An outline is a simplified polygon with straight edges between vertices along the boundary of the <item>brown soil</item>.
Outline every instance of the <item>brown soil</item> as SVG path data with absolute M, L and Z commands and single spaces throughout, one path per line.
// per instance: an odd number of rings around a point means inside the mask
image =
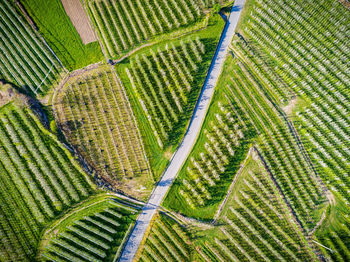
M 85 12 L 81 2 L 81 0 L 61 0 L 61 1 L 66 12 L 77 31 L 81 38 L 83 43 L 87 44 L 91 42 L 97 41 L 97 39 L 91 26 L 88 17 Z

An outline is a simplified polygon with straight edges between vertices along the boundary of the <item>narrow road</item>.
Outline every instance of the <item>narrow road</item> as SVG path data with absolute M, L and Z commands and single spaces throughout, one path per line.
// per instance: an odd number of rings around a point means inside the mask
M 219 43 L 211 64 L 203 88 L 192 117 L 190 124 L 182 142 L 175 153 L 169 165 L 155 189 L 154 189 L 148 202 L 143 208 L 141 213 L 137 219 L 135 226 L 126 244 L 119 261 L 132 261 L 138 249 L 146 231 L 157 209 L 162 202 L 168 191 L 178 172 L 181 168 L 190 152 L 199 134 L 201 127 L 206 115 L 211 99 L 214 93 L 214 88 L 220 75 L 225 58 L 228 52 L 228 48 L 234 34 L 245 0 L 236 0 L 234 5 L 231 10 L 229 18 L 224 29 Z

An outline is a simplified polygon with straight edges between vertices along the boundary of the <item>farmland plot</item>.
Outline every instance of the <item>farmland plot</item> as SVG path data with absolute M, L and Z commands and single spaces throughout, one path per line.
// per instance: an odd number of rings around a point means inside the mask
M 147 196 L 152 186 L 152 177 L 143 148 L 142 143 L 134 117 L 124 90 L 113 68 L 104 67 L 96 70 L 89 71 L 84 74 L 69 80 L 56 96 L 55 103 L 58 123 L 69 141 L 78 151 L 98 172 L 104 178 L 110 183 L 126 193 L 133 196 L 143 198 Z
M 258 48 L 264 51 L 268 51 L 268 57 L 276 65 L 273 70 L 290 88 L 295 93 L 306 101 L 307 106 L 295 113 L 297 125 L 304 143 L 323 180 L 333 192 L 349 206 L 350 200 L 350 181 L 348 176 L 350 169 L 349 133 L 350 127 L 349 88 L 350 82 L 349 71 L 350 47 L 348 37 L 350 30 L 350 16 L 348 10 L 337 1 L 323 1 L 319 4 L 308 1 L 293 1 L 286 3 L 275 0 L 264 1 L 258 1 L 252 9 L 252 16 L 243 28 L 244 35 Z M 270 52 L 268 47 L 273 47 L 274 51 Z
M 173 220 L 165 215 L 160 213 L 156 217 L 148 235 L 145 243 L 136 261 L 165 261 L 190 261 L 192 251 L 191 247 L 192 243 L 188 234 L 185 229 Z
M 21 87 L 28 92 L 32 94 L 45 94 L 56 80 L 62 69 L 57 59 L 15 8 L 9 1 L 0 1 L 0 77 Z
M 0 115 L 0 191 L 0 224 L 1 246 L 0 250 L 1 260 L 10 261 L 32 261 L 36 253 L 36 248 L 39 241 L 41 229 L 64 210 L 88 197 L 94 190 L 87 177 L 72 159 L 70 153 L 49 133 L 44 128 L 30 110 L 11 103 L 1 108 Z
M 126 51 L 134 48 L 141 43 L 146 41 L 151 38 L 164 33 L 175 30 L 181 27 L 194 23 L 204 16 L 203 9 L 212 4 L 213 1 L 203 1 L 199 3 L 192 0 L 175 0 L 167 1 L 163 0 L 159 1 L 151 0 L 152 1 L 138 0 L 133 1 L 129 0 L 86 0 L 86 3 L 97 28 L 102 41 L 110 58 L 116 58 Z
M 89 204 L 84 204 L 83 207 L 77 207 L 78 211 L 73 211 L 66 216 L 45 233 L 43 241 L 44 245 L 41 252 L 40 257 L 43 261 L 93 261 L 115 261 L 119 254 L 120 248 L 123 244 L 133 222 L 135 217 L 136 211 L 135 209 L 127 207 L 122 204 L 117 202 L 111 198 L 105 198 L 104 200 Z
M 315 261 L 316 257 L 306 240 L 297 224 L 293 218 L 278 189 L 268 173 L 264 169 L 255 152 L 254 152 L 247 162 L 239 177 L 236 182 L 217 224 L 216 228 L 199 233 L 202 236 L 196 249 L 201 260 L 210 261 Z

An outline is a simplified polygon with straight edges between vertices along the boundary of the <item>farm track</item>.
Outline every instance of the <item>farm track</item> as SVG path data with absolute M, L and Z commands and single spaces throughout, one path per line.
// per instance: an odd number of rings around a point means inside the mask
M 142 212 L 137 219 L 135 226 L 131 234 L 121 255 L 120 261 L 132 261 L 151 222 L 153 217 L 180 169 L 185 161 L 193 146 L 199 133 L 207 112 L 212 97 L 214 93 L 214 88 L 220 75 L 223 63 L 227 54 L 229 45 L 235 32 L 235 31 L 245 0 L 237 0 L 231 10 L 231 14 L 223 32 L 206 79 L 203 87 L 189 126 L 184 138 L 174 155 L 168 167 L 162 177 L 156 188 L 154 189 L 148 202 L 143 208 Z

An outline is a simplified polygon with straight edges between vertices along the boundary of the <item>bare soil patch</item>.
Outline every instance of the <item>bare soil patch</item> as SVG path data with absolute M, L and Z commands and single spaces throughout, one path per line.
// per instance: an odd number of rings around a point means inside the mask
M 288 115 L 290 115 L 292 112 L 294 108 L 297 103 L 297 98 L 292 98 L 294 99 L 290 100 L 289 104 L 283 108 L 283 111 Z
M 97 41 L 97 39 L 91 25 L 86 13 L 85 12 L 81 2 L 81 0 L 61 0 L 61 1 L 66 12 L 77 31 L 81 38 L 83 43 L 86 44 Z

